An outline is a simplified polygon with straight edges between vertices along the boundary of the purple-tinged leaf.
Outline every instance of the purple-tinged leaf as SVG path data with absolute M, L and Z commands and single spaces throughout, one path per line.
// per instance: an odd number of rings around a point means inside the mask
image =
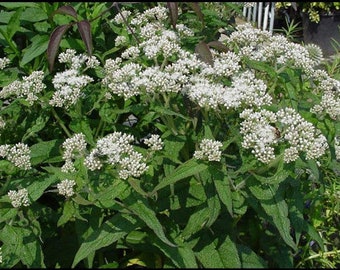
M 213 58 L 210 50 L 208 45 L 203 41 L 200 42 L 200 43 L 196 45 L 195 50 L 196 54 L 197 53 L 201 60 L 208 64 L 212 66 L 213 64 Z
M 174 29 L 176 29 L 176 25 L 178 17 L 178 3 L 176 2 L 167 2 L 167 6 L 169 10 L 170 14 L 170 20 L 172 25 Z
M 86 46 L 87 51 L 90 56 L 92 55 L 93 46 L 92 41 L 91 27 L 89 21 L 85 20 L 81 20 L 83 21 L 77 22 L 77 23 L 80 34 L 82 39 Z
M 61 25 L 55 28 L 50 37 L 47 50 L 47 58 L 49 65 L 49 71 L 51 72 L 53 70 L 55 59 L 61 40 L 62 37 L 70 26 L 72 25 L 68 24 L 66 25 Z
M 69 15 L 75 18 L 76 20 L 77 18 L 77 14 L 75 9 L 71 6 L 63 6 L 57 9 L 57 10 L 53 12 L 52 17 L 55 14 L 62 14 Z
M 228 52 L 229 50 L 229 48 L 221 42 L 219 41 L 212 41 L 207 44 L 208 46 L 220 51 L 224 52 Z
M 204 14 L 202 12 L 198 2 L 187 2 L 187 3 L 194 11 L 198 17 L 200 21 L 201 21 L 203 26 L 205 25 L 204 20 Z

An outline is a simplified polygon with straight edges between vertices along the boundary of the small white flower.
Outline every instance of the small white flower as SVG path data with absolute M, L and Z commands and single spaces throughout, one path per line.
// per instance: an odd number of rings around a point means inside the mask
M 66 179 L 57 184 L 57 187 L 59 194 L 64 196 L 68 198 L 69 197 L 73 196 L 75 194 L 73 186 L 74 187 L 76 184 L 77 183 L 73 180 Z
M 155 151 L 160 150 L 162 149 L 164 144 L 162 140 L 159 135 L 155 134 L 152 134 L 150 138 L 144 140 L 144 142 L 151 150 Z
M 0 58 L 0 70 L 4 69 L 10 62 L 10 60 L 6 57 L 2 58 Z
M 12 206 L 16 208 L 18 208 L 22 206 L 29 206 L 30 204 L 30 202 L 28 196 L 28 192 L 26 188 L 21 189 L 17 190 L 19 191 L 11 190 L 7 193 L 11 201 Z
M 203 139 L 199 145 L 199 149 L 201 150 L 196 150 L 193 155 L 195 158 L 204 160 L 207 159 L 210 161 L 220 161 L 222 152 L 221 152 L 220 148 L 223 146 L 221 142 L 210 139 Z

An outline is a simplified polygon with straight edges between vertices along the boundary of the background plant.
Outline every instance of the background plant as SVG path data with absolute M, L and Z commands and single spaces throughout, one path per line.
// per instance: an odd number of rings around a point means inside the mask
M 21 58 L 13 52 L 11 58 L 4 52 L 1 63 L 1 163 L 1 234 L 2 267 L 124 267 L 135 263 L 149 267 L 287 267 L 324 264 L 336 266 L 337 245 L 327 246 L 328 239 L 337 235 L 323 230 L 338 214 L 336 197 L 339 156 L 337 140 L 339 134 L 338 93 L 338 82 L 317 67 L 320 63 L 316 48 L 305 48 L 280 36 L 274 36 L 247 25 L 240 26 L 228 25 L 226 40 L 216 40 L 217 31 L 226 23 L 218 20 L 219 9 L 213 11 L 211 4 L 174 6 L 170 3 L 128 4 L 119 10 L 101 13 L 111 7 L 105 3 L 76 3 L 71 10 L 90 22 L 94 47 L 92 55 L 86 54 L 88 39 L 83 39 L 75 26 L 61 36 L 54 70 L 49 69 L 46 55 L 37 55 L 43 64 L 32 70 L 16 67 Z M 49 28 L 51 32 L 61 25 L 69 25 L 73 16 L 52 13 L 66 6 L 55 2 L 48 18 L 58 21 Z M 90 10 L 97 9 L 100 17 L 92 22 Z M 13 67 L 17 68 L 17 76 L 6 77 Z M 234 14 L 236 7 L 226 5 L 228 14 Z M 332 211 L 322 215 L 326 204 Z M 330 196 L 320 197 L 326 189 Z M 29 8 L 23 5 L 12 9 Z

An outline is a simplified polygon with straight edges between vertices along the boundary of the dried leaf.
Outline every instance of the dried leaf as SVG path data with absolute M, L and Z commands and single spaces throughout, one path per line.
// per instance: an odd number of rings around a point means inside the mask
M 203 41 L 200 42 L 200 43 L 196 45 L 195 50 L 195 51 L 201 59 L 203 61 L 212 66 L 213 64 L 213 60 L 211 52 L 208 45 Z
M 61 41 L 62 36 L 64 35 L 67 30 L 71 25 L 69 24 L 65 25 L 61 25 L 55 28 L 50 37 L 47 50 L 47 58 L 49 65 L 49 71 L 51 72 L 53 70 L 55 58 Z
M 52 17 L 55 14 L 62 14 L 69 15 L 75 18 L 76 20 L 77 18 L 77 14 L 75 9 L 71 6 L 62 6 L 52 13 Z
M 86 46 L 87 51 L 89 55 L 92 55 L 93 46 L 92 41 L 91 27 L 89 21 L 85 20 L 81 20 L 83 21 L 77 22 L 77 23 L 80 34 L 82 39 Z
M 176 29 L 176 25 L 178 17 L 178 3 L 176 2 L 167 2 L 167 6 L 169 10 L 170 14 L 170 20 L 172 25 L 174 29 Z
M 212 41 L 207 44 L 208 46 L 220 51 L 224 52 L 228 52 L 229 51 L 228 47 L 221 42 L 219 41 Z

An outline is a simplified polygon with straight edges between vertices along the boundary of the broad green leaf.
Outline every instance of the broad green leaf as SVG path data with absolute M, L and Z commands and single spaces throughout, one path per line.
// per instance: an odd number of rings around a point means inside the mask
M 208 165 L 203 163 L 201 163 L 193 159 L 191 159 L 186 162 L 182 164 L 170 175 L 161 181 L 154 189 L 151 194 L 153 195 L 159 190 L 165 187 L 175 183 L 190 176 L 192 176 L 199 173 L 204 170 L 207 169 Z
M 288 218 L 288 207 L 282 195 L 283 190 L 282 185 L 278 188 L 274 186 L 268 185 L 262 185 L 252 178 L 248 178 L 247 185 L 251 192 L 256 198 L 260 200 L 260 203 L 264 210 L 271 220 L 270 221 L 275 225 L 284 241 L 291 247 L 295 250 L 297 249 L 296 245 L 293 240 L 290 234 L 290 221 Z M 277 189 L 276 193 L 273 192 Z
M 182 234 L 183 237 L 186 238 L 190 237 L 193 234 L 201 230 L 205 227 L 208 220 L 210 216 L 210 209 L 208 208 L 207 207 L 205 203 L 195 208 L 187 223 L 185 228 L 183 229 Z
M 253 60 L 247 59 L 246 58 L 246 63 L 249 68 L 257 70 L 264 72 L 264 73 L 269 75 L 271 78 L 275 78 L 277 75 L 276 71 L 275 70 L 272 66 L 264 62 L 260 61 Z
M 3 243 L 6 247 L 6 248 L 10 249 L 12 254 L 18 256 L 24 265 L 30 268 L 43 268 L 45 267 L 44 263 L 44 259 L 42 251 L 38 237 L 36 237 L 32 231 L 27 228 L 16 227 L 11 225 L 6 224 L 4 228 L 0 232 L 0 238 Z
M 147 200 L 139 194 L 137 193 L 131 193 L 131 195 L 125 199 L 125 203 L 127 203 L 128 207 L 129 211 L 130 210 L 135 214 L 143 221 L 144 221 L 147 226 L 155 232 L 155 233 L 162 241 L 170 246 L 175 246 L 174 244 L 169 241 L 164 232 L 162 224 L 160 222 L 156 216 L 156 214 L 151 208 Z
M 32 124 L 32 126 L 27 129 L 25 134 L 23 136 L 22 141 L 24 141 L 33 136 L 44 128 L 46 124 L 49 119 L 49 117 L 40 115 L 41 116 L 38 116 Z
M 22 67 L 37 57 L 41 55 L 46 52 L 48 45 L 49 41 L 49 37 L 45 35 L 37 35 L 31 39 L 32 42 L 29 47 L 28 47 L 23 50 L 23 56 L 20 65 Z
M 252 250 L 248 247 L 243 245 L 237 244 L 237 248 L 239 255 L 241 263 L 241 267 L 239 268 L 268 268 L 268 267 L 267 263 Z
M 45 162 L 50 162 L 50 159 L 53 158 L 55 159 L 56 156 L 60 156 L 60 160 L 58 161 L 62 161 L 62 159 L 61 155 L 59 151 L 59 147 L 63 141 L 59 140 L 52 140 L 50 141 L 43 141 L 33 145 L 30 147 L 31 155 L 31 163 L 32 165 L 36 165 Z
M 47 176 L 36 177 L 29 186 L 27 186 L 28 193 L 30 198 L 34 201 L 35 201 L 41 197 L 41 196 L 48 187 L 59 180 L 58 179 L 55 175 L 50 175 L 52 176 L 46 177 Z
M 75 256 L 74 260 L 72 264 L 72 268 L 76 266 L 79 262 L 85 258 L 90 254 L 95 251 L 103 247 L 109 246 L 111 244 L 123 238 L 130 232 L 136 229 L 140 224 L 137 220 L 130 216 L 123 214 L 118 213 L 101 225 L 99 229 L 93 232 L 81 245 Z
M 33 22 L 37 22 L 44 21 L 48 19 L 48 16 L 44 10 L 40 7 L 28 7 L 27 9 L 26 7 L 21 16 L 21 20 L 24 21 Z
M 17 215 L 18 211 L 18 209 L 16 208 L 10 207 L 12 208 L 5 208 L 3 205 L 0 209 L 0 223 L 5 222 L 3 221 L 9 220 L 15 216 Z
M 150 240 L 153 244 L 153 245 L 157 247 L 173 262 L 176 267 L 181 268 L 192 268 L 194 269 L 198 267 L 197 264 L 196 260 L 195 255 L 192 249 L 184 244 L 180 244 L 179 243 L 177 247 L 172 247 L 166 244 L 159 239 L 152 235 L 149 235 Z
M 39 4 L 34 2 L 0 2 L 0 6 L 2 6 L 6 8 L 7 9 L 15 9 L 23 7 L 32 7 L 39 8 Z
M 226 207 L 231 216 L 233 216 L 233 206 L 232 193 L 228 176 L 217 170 L 214 170 L 212 175 L 214 184 L 216 189 L 216 191 L 221 201 Z
M 71 130 L 76 133 L 82 133 L 85 135 L 86 139 L 90 144 L 94 145 L 95 143 L 93 136 L 93 135 L 88 119 L 84 118 L 82 119 L 74 119 L 69 125 Z
M 73 218 L 75 217 L 77 209 L 75 207 L 73 202 L 74 201 L 66 200 L 64 204 L 63 211 L 63 212 L 57 223 L 57 227 L 59 227 L 63 225 Z
M 229 236 L 214 236 L 209 233 L 204 233 L 200 239 L 200 242 L 196 245 L 194 249 L 196 252 L 197 259 L 201 262 L 204 268 L 240 268 L 241 264 L 237 249 L 235 243 L 231 240 Z

